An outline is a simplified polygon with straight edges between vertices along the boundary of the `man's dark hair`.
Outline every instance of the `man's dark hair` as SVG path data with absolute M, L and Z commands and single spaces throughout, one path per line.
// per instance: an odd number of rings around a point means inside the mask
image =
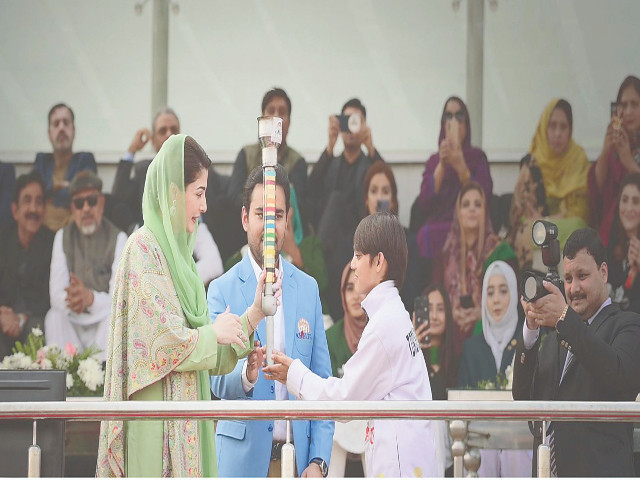
M 276 97 L 280 97 L 284 99 L 287 105 L 288 109 L 288 115 L 291 116 L 291 103 L 290 99 L 284 89 L 277 87 L 275 87 L 265 93 L 262 102 L 262 106 L 261 111 L 264 112 L 268 104 Z
M 22 190 L 32 183 L 37 183 L 41 187 L 44 198 L 45 192 L 45 185 L 43 180 L 39 172 L 35 171 L 31 171 L 30 173 L 20 175 L 16 180 L 14 187 L 13 203 L 18 204 L 20 195 Z
M 56 110 L 60 108 L 64 108 L 68 109 L 71 115 L 72 120 L 72 124 L 75 125 L 75 116 L 73 111 L 67 104 L 63 103 L 59 103 L 55 105 L 49 110 L 48 117 L 48 124 L 50 124 L 51 117 Z
M 185 187 L 194 182 L 202 170 L 208 170 L 212 162 L 199 144 L 191 137 L 187 136 L 185 139 L 184 150 L 184 181 Z
M 153 118 L 151 134 L 154 135 L 155 133 L 156 123 L 160 115 L 166 114 L 171 115 L 175 117 L 178 123 L 178 126 L 180 126 L 180 122 L 178 117 L 174 110 L 169 107 L 163 107 L 157 111 Z
M 366 255 L 371 255 L 371 260 L 381 252 L 387 261 L 388 267 L 385 280 L 393 280 L 399 291 L 402 287 L 405 279 L 408 257 L 408 250 L 405 232 L 396 215 L 390 212 L 378 212 L 362 219 L 359 224 L 354 235 L 354 250 Z
M 622 95 L 625 90 L 630 87 L 633 87 L 637 94 L 640 95 L 640 78 L 630 75 L 625 78 L 620 86 L 617 98 L 617 103 L 621 102 Z
M 254 189 L 257 184 L 263 184 L 263 169 L 261 166 L 257 166 L 250 172 L 245 184 L 243 191 L 243 205 L 248 212 L 250 208 L 251 199 Z M 282 187 L 285 193 L 286 210 L 285 215 L 287 214 L 290 207 L 290 188 L 288 176 L 285 169 L 282 165 L 277 164 L 275 168 L 276 174 L 276 186 Z
M 558 109 L 564 112 L 567 118 L 569 124 L 571 132 L 573 128 L 573 123 L 572 108 L 569 102 L 564 99 L 559 99 L 555 106 L 554 110 Z
M 562 255 L 570 260 L 574 259 L 579 251 L 586 249 L 587 253 L 593 257 L 598 267 L 602 266 L 602 263 L 607 261 L 606 250 L 601 240 L 597 231 L 592 228 L 587 227 L 575 231 L 570 235 L 565 244 Z
M 361 112 L 364 119 L 366 119 L 366 109 L 365 107 L 358 98 L 352 98 L 345 103 L 342 108 L 341 113 L 344 114 L 344 112 L 347 108 L 352 107 L 358 108 Z

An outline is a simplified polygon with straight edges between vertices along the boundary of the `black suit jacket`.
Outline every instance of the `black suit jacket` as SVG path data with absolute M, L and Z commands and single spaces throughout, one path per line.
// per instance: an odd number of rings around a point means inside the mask
M 515 400 L 610 401 L 634 401 L 640 389 L 640 315 L 632 312 L 624 312 L 614 305 L 608 305 L 600 311 L 589 327 L 573 309 L 568 310 L 565 320 L 557 325 L 558 330 L 541 336 L 531 350 L 525 350 L 523 340 L 518 342 L 514 367 L 513 396 Z M 625 423 L 575 422 L 553 422 L 557 472 L 559 477 L 570 476 L 634 476 L 633 455 L 633 425 Z M 567 353 L 568 344 L 575 357 L 560 384 L 561 376 Z M 535 428 L 534 455 L 541 440 L 539 430 Z

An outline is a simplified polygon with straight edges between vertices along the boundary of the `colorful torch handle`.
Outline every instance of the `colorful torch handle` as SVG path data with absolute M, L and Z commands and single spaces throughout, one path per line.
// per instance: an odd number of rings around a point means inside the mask
M 262 308 L 265 315 L 267 335 L 266 356 L 268 366 L 273 364 L 272 355 L 274 340 L 274 321 L 273 316 L 276 312 L 277 303 L 273 293 L 273 285 L 276 280 L 275 275 L 276 253 L 276 180 L 277 150 L 282 141 L 282 119 L 276 117 L 264 116 L 258 118 L 258 132 L 259 140 L 262 150 L 262 160 L 264 189 L 263 202 L 264 235 L 263 240 L 263 264 L 266 271 L 266 277 L 262 303 Z

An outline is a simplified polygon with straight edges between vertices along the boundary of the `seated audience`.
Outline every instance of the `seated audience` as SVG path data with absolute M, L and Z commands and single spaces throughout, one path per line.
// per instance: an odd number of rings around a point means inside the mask
M 607 253 L 609 271 L 607 284 L 612 302 L 620 306 L 624 310 L 630 310 L 640 314 L 640 281 L 635 281 L 640 268 L 640 173 L 631 173 L 624 178 L 621 183 L 618 207 L 613 221 Z
M 288 175 L 290 182 L 294 186 L 300 207 L 304 206 L 307 178 L 307 163 L 301 154 L 289 146 L 287 139 L 291 118 L 291 101 L 285 90 L 275 87 L 265 93 L 262 101 L 261 110 L 263 116 L 277 116 L 283 120 L 282 142 L 278 150 L 278 163 L 284 167 Z M 243 189 L 249 173 L 257 166 L 262 164 L 262 152 L 260 143 L 256 142 L 245 146 L 240 150 L 234 163 L 233 170 L 227 186 L 227 193 L 232 203 L 234 210 L 231 222 L 227 227 L 231 229 L 234 240 L 232 252 L 234 252 L 246 243 L 246 237 L 240 222 L 240 214 L 242 207 L 242 197 Z M 303 222 L 307 220 L 302 209 L 299 214 Z
M 421 256 L 433 260 L 439 255 L 452 224 L 456 199 L 461 188 L 472 180 L 477 182 L 482 188 L 485 198 L 491 199 L 493 185 L 486 155 L 482 150 L 471 145 L 471 127 L 468 109 L 459 97 L 450 97 L 445 103 L 441 119 L 441 127 L 438 142 L 439 151 L 428 159 L 425 166 L 420 193 L 417 199 L 417 207 L 412 207 L 412 220 L 411 231 L 419 227 L 417 240 Z
M 634 76 L 628 76 L 621 84 L 617 97 L 617 115 L 613 115 L 606 132 L 603 148 L 596 162 L 591 165 L 588 176 L 589 202 L 592 225 L 599 230 L 601 239 L 606 247 L 609 241 L 611 227 L 617 206 L 621 181 L 629 173 L 640 172 L 640 107 L 640 79 Z
M 45 184 L 46 206 L 44 220 L 44 225 L 55 232 L 66 225 L 70 221 L 69 198 L 69 184 L 78 172 L 85 170 L 97 171 L 96 163 L 93 154 L 89 152 L 72 152 L 75 135 L 75 119 L 74 112 L 64 102 L 53 106 L 50 110 L 48 116 L 48 133 L 50 142 L 53 148 L 53 153 L 37 153 L 33 169 L 39 173 L 43 179 Z
M 486 269 L 482 289 L 482 335 L 476 335 L 465 341 L 458 376 L 458 383 L 460 388 L 483 388 L 483 383 L 491 382 L 495 385 L 506 381 L 506 370 L 512 363 L 518 338 L 522 336 L 522 323 L 518 311 L 518 291 L 516 274 L 508 264 L 502 261 L 495 261 Z M 531 475 L 531 452 L 514 450 L 483 450 L 481 452 L 481 464 L 478 473 L 480 477 L 525 477 Z
M 433 400 L 447 400 L 447 389 L 457 387 L 457 359 L 454 355 L 453 344 L 453 320 L 451 306 L 448 294 L 441 284 L 432 284 L 425 291 L 423 295 L 427 299 L 428 309 L 428 321 L 419 322 L 414 311 L 413 320 L 415 330 L 429 373 Z
M 15 167 L 11 164 L 4 163 L 0 161 L 0 228 L 11 223 L 12 219 L 11 205 L 12 203 L 12 196 L 14 192 L 15 176 Z
M 451 302 L 454 322 L 453 335 L 454 355 L 461 355 L 463 342 L 473 334 L 481 314 L 482 275 L 487 266 L 495 260 L 504 260 L 513 263 L 516 269 L 515 254 L 509 245 L 501 241 L 493 231 L 487 210 L 483 187 L 475 181 L 470 181 L 462 187 L 458 195 L 452 228 L 447 237 L 434 273 L 434 279 L 442 283 L 447 291 Z
M 534 248 L 531 235 L 533 222 L 548 215 L 548 207 L 546 201 L 546 194 L 541 172 L 534 158 L 529 154 L 521 159 L 519 176 L 514 191 L 510 212 L 510 241 L 517 256 L 518 264 L 522 269 L 532 269 Z
M 590 164 L 585 152 L 572 138 L 573 118 L 571 105 L 565 99 L 554 99 L 545 107 L 530 146 L 527 163 L 533 163 L 540 171 L 542 188 L 544 189 L 549 220 L 558 225 L 561 248 L 570 234 L 577 229 L 585 227 L 589 221 L 589 211 L 587 185 L 587 177 Z M 513 220 L 512 227 L 516 234 L 521 232 L 523 237 L 518 239 L 519 249 L 530 250 L 535 247 L 531 239 L 531 227 L 534 221 L 542 217 L 536 210 L 533 200 L 524 190 L 526 179 L 519 180 L 513 198 L 511 215 Z M 520 176 L 529 177 L 532 173 L 525 168 L 521 168 Z M 532 252 L 526 252 L 523 256 L 529 258 Z M 530 266 L 526 261 L 519 266 Z
M 102 350 L 101 357 L 105 359 L 109 327 L 113 284 L 119 260 L 127 238 L 116 226 L 103 216 L 105 199 L 102 193 L 102 181 L 94 172 L 79 172 L 73 180 L 69 188 L 73 221 L 56 233 L 53 245 L 49 287 L 51 306 L 44 323 L 46 343 L 63 347 L 69 342 L 81 350 L 93 345 Z
M 393 171 L 389 165 L 382 161 L 376 161 L 368 169 L 363 182 L 363 194 L 365 210 L 365 216 L 380 211 L 389 211 L 398 216 L 399 209 L 397 185 Z M 404 305 L 408 312 L 412 313 L 414 299 L 426 285 L 427 280 L 426 276 L 422 275 L 419 263 L 420 257 L 418 253 L 415 234 L 412 234 L 405 229 L 407 238 L 409 261 L 405 281 L 400 293 Z
M 19 176 L 16 181 L 11 209 L 15 223 L 5 227 L 0 234 L 0 360 L 11 353 L 16 340 L 24 342 L 33 327 L 43 326 L 44 317 L 49 307 L 49 272 L 53 240 L 53 233 L 42 225 L 45 210 L 44 201 L 44 184 L 39 174 L 35 172 Z
M 142 128 L 136 132 L 127 152 L 119 162 L 112 190 L 112 197 L 119 202 L 118 211 L 130 212 L 126 218 L 122 217 L 116 226 L 129 233 L 143 224 L 142 207 L 142 201 L 147 171 L 153 158 L 139 160 L 134 165 L 134 156 L 139 151 L 150 141 L 156 154 L 165 142 L 172 135 L 180 133 L 180 125 L 178 117 L 172 109 L 165 107 L 158 111 L 153 119 L 151 132 L 146 128 Z M 206 223 L 200 222 L 193 249 L 193 253 L 199 275 L 205 284 L 222 274 L 223 270 L 222 259 L 216 243 Z M 215 189 L 221 191 L 219 175 L 210 166 L 208 177 L 207 198 L 209 202 L 209 192 Z M 222 231 L 222 226 L 217 227 Z M 132 169 L 134 173 L 131 179 Z M 224 207 L 220 205 L 215 208 Z
M 311 225 L 323 243 L 329 276 L 329 284 L 327 296 L 329 311 L 333 318 L 340 318 L 342 313 L 339 289 L 342 268 L 352 255 L 353 235 L 359 222 L 365 215 L 363 183 L 368 169 L 374 162 L 383 159 L 374 146 L 370 127 L 366 123 L 367 110 L 358 98 L 353 98 L 345 103 L 340 114 L 350 117 L 354 115 L 359 116 L 360 126 L 356 133 L 349 131 L 341 131 L 340 119 L 335 115 L 329 116 L 328 143 L 310 174 L 308 183 L 305 210 Z M 344 151 L 339 155 L 334 155 L 334 149 L 340 134 L 344 145 Z M 367 154 L 362 149 L 363 145 L 367 149 Z

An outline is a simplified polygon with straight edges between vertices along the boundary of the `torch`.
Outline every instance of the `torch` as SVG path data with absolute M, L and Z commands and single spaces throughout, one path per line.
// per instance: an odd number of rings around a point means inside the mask
M 262 301 L 262 309 L 266 316 L 266 330 L 267 334 L 266 351 L 267 365 L 273 365 L 272 355 L 274 342 L 274 320 L 273 316 L 276 312 L 277 304 L 273 292 L 273 285 L 276 280 L 275 276 L 276 252 L 276 180 L 277 150 L 282 141 L 282 119 L 274 116 L 260 116 L 258 120 L 258 131 L 259 141 L 262 151 L 262 159 L 264 190 L 263 197 L 263 219 L 264 223 L 263 244 L 263 265 L 266 271 L 266 278 Z

